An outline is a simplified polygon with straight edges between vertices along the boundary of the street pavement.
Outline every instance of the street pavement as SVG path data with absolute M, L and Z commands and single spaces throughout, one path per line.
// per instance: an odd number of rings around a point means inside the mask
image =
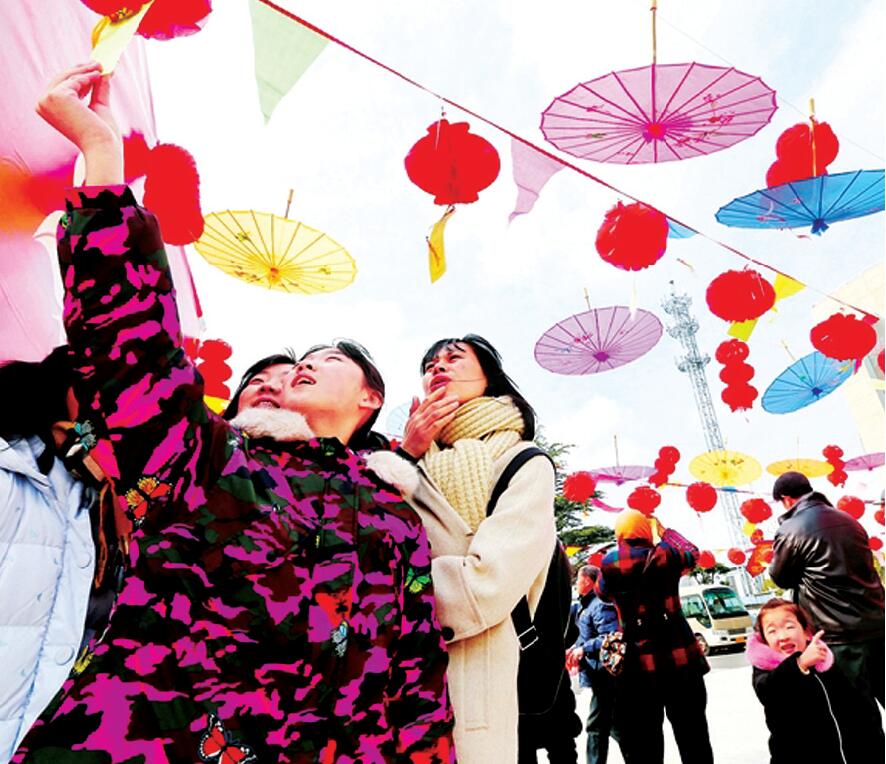
M 743 653 L 709 656 L 711 670 L 706 676 L 708 699 L 707 714 L 710 736 L 716 764 L 768 764 L 768 734 L 762 708 L 753 691 L 751 683 L 751 670 Z M 680 758 L 669 724 L 665 720 L 665 764 L 680 764 Z M 590 690 L 584 690 L 577 695 L 578 714 L 584 722 L 587 717 L 591 696 Z M 608 764 L 624 764 L 616 743 L 612 740 Z M 580 764 L 584 764 L 586 738 L 584 731 L 577 741 Z M 540 752 L 538 762 L 547 762 L 547 758 Z

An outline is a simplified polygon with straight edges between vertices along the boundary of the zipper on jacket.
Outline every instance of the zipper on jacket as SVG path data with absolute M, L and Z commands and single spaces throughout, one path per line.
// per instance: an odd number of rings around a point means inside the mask
M 842 736 L 839 725 L 833 711 L 829 696 L 823 682 L 817 674 L 813 674 L 820 685 L 824 694 L 829 713 L 836 729 L 837 735 L 838 746 L 843 764 L 847 764 L 847 762 L 843 748 Z

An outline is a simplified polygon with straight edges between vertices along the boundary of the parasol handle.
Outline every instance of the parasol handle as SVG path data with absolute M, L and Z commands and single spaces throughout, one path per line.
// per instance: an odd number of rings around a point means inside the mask
M 657 0 L 651 0 L 652 30 L 652 62 L 655 66 L 657 59 L 657 47 L 656 24 Z
M 614 442 L 615 455 L 616 467 L 620 467 L 618 448 L 617 434 L 613 436 Z
M 288 195 L 286 207 L 284 215 L 284 218 L 288 218 L 289 213 L 294 192 L 294 190 L 290 188 Z
M 587 287 L 584 287 L 584 296 L 588 310 L 591 310 L 590 300 L 589 299 L 589 295 Z
M 816 146 L 814 129 L 815 131 L 815 105 L 814 98 L 810 98 L 809 105 L 810 103 L 810 118 L 811 138 L 812 160 L 812 176 L 817 177 L 817 167 Z

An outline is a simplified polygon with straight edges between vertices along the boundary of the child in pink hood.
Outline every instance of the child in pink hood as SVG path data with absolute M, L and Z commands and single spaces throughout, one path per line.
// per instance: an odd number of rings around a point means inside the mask
M 747 656 L 753 667 L 753 683 L 755 691 L 764 708 L 770 739 L 771 764 L 794 764 L 798 762 L 814 762 L 818 764 L 852 764 L 856 762 L 881 761 L 883 757 L 879 718 L 873 719 L 866 704 L 862 702 L 834 663 L 833 653 L 822 640 L 822 630 L 814 634 L 811 617 L 801 606 L 783 599 L 773 598 L 762 607 L 757 618 L 755 630 L 748 643 Z

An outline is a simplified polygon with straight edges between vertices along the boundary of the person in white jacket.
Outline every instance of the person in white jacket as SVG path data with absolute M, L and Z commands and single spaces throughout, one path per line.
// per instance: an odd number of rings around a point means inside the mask
M 70 672 L 81 645 L 95 567 L 95 547 L 91 533 L 89 491 L 56 456 L 50 428 L 55 421 L 68 419 L 66 399 L 68 372 L 66 348 L 57 349 L 41 363 L 13 362 L 0 367 L 0 391 L 5 409 L 0 421 L 0 665 L 3 673 L 0 682 L 0 762 L 8 762 L 22 737 L 60 688 Z

